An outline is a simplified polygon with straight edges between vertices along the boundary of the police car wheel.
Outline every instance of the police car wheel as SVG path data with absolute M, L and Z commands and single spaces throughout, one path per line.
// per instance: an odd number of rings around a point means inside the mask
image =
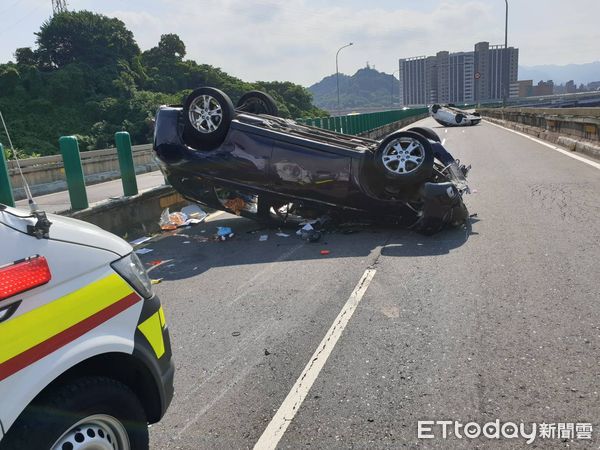
M 125 385 L 115 380 L 102 377 L 85 377 L 45 393 L 29 405 L 10 430 L 2 444 L 8 444 L 8 449 L 27 448 L 59 450 L 104 449 L 111 450 L 147 450 L 149 441 L 146 414 L 136 395 Z

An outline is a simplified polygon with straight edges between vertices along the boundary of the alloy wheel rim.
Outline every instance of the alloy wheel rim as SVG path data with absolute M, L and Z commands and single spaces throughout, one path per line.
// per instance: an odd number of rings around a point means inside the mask
M 392 173 L 397 174 L 408 174 L 414 172 L 422 165 L 425 158 L 425 150 L 423 145 L 416 139 L 409 137 L 400 137 L 389 142 L 386 146 L 382 154 L 382 161 L 385 168 Z
M 189 107 L 189 120 L 193 127 L 198 131 L 205 134 L 213 132 L 217 130 L 222 122 L 223 116 L 223 111 L 219 102 L 213 97 L 209 95 L 200 95 L 192 101 Z
M 130 442 L 125 428 L 121 422 L 115 418 L 108 415 L 100 414 L 87 417 L 70 427 L 69 430 L 62 435 L 51 448 L 53 450 L 130 450 Z

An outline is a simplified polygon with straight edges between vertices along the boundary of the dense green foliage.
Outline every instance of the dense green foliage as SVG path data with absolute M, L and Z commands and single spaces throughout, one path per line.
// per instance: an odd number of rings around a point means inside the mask
M 255 89 L 267 91 L 275 98 L 282 114 L 287 117 L 313 117 L 327 114 L 312 105 L 312 96 L 304 87 L 288 82 L 267 82 L 247 83 L 212 66 L 185 59 L 186 46 L 176 34 L 164 34 L 156 47 L 141 52 L 132 34 L 120 20 L 86 11 L 59 13 L 42 25 L 36 39 L 37 48 L 20 48 L 15 51 L 16 61 L 0 65 L 0 110 L 4 114 L 15 146 L 26 154 L 54 154 L 58 152 L 58 137 L 75 134 L 79 137 L 81 151 L 112 146 L 115 131 L 125 130 L 130 133 L 134 144 L 150 142 L 152 133 L 152 117 L 160 104 L 180 104 L 187 93 L 199 86 L 211 86 L 221 89 L 229 95 L 235 104 L 243 93 Z M 3 129 L 0 133 L 0 142 L 7 143 Z
M 366 68 L 359 69 L 354 75 L 350 76 L 343 74 L 339 74 L 340 104 L 342 109 L 362 107 L 389 107 L 393 102 L 398 102 L 399 84 L 398 79 L 388 74 L 378 71 L 367 66 Z M 337 91 L 336 74 L 324 78 L 324 79 L 308 88 L 314 98 L 314 102 L 317 107 L 332 111 L 337 109 Z

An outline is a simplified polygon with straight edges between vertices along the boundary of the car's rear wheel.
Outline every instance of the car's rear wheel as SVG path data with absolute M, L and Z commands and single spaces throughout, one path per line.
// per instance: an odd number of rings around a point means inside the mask
M 411 132 L 415 132 L 420 134 L 426 138 L 433 141 L 440 143 L 441 143 L 441 139 L 437 133 L 433 130 L 431 128 L 425 127 L 414 127 L 407 130 L 407 131 Z
M 459 113 L 455 115 L 455 120 L 457 124 L 461 124 L 465 118 L 465 115 Z
M 79 379 L 43 394 L 25 409 L 2 442 L 2 449 L 22 449 L 26 448 L 60 450 L 73 449 L 140 450 L 148 448 L 148 430 L 145 412 L 138 398 L 128 387 L 112 379 L 101 377 L 89 377 Z
M 249 91 L 243 95 L 238 102 L 236 108 L 237 110 L 254 114 L 264 114 L 278 117 L 279 113 L 275 100 L 267 93 L 260 91 Z
M 221 144 L 224 140 L 227 134 L 234 115 L 234 110 L 233 105 L 229 97 L 223 92 L 217 89 L 209 87 L 202 87 L 193 91 L 187 98 L 184 104 L 183 112 L 184 118 L 184 140 L 186 144 L 198 149 L 211 149 Z
M 418 133 L 407 131 L 402 131 L 391 134 L 381 142 L 375 156 L 375 164 L 383 175 L 392 180 L 406 184 L 417 183 L 426 179 L 431 175 L 433 168 L 433 151 L 430 142 L 424 137 Z
M 437 113 L 439 111 L 440 107 L 440 105 L 436 104 L 434 104 L 431 109 L 433 113 Z

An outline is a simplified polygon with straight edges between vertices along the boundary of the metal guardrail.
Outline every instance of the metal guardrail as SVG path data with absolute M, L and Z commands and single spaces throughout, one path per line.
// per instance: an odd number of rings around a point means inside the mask
M 386 125 L 406 119 L 415 116 L 427 113 L 428 109 L 424 107 L 422 108 L 415 108 L 403 110 L 394 110 L 360 114 L 351 114 L 340 116 L 335 116 L 320 118 L 306 118 L 296 119 L 297 122 L 310 126 L 352 135 L 357 135 L 369 132 Z

